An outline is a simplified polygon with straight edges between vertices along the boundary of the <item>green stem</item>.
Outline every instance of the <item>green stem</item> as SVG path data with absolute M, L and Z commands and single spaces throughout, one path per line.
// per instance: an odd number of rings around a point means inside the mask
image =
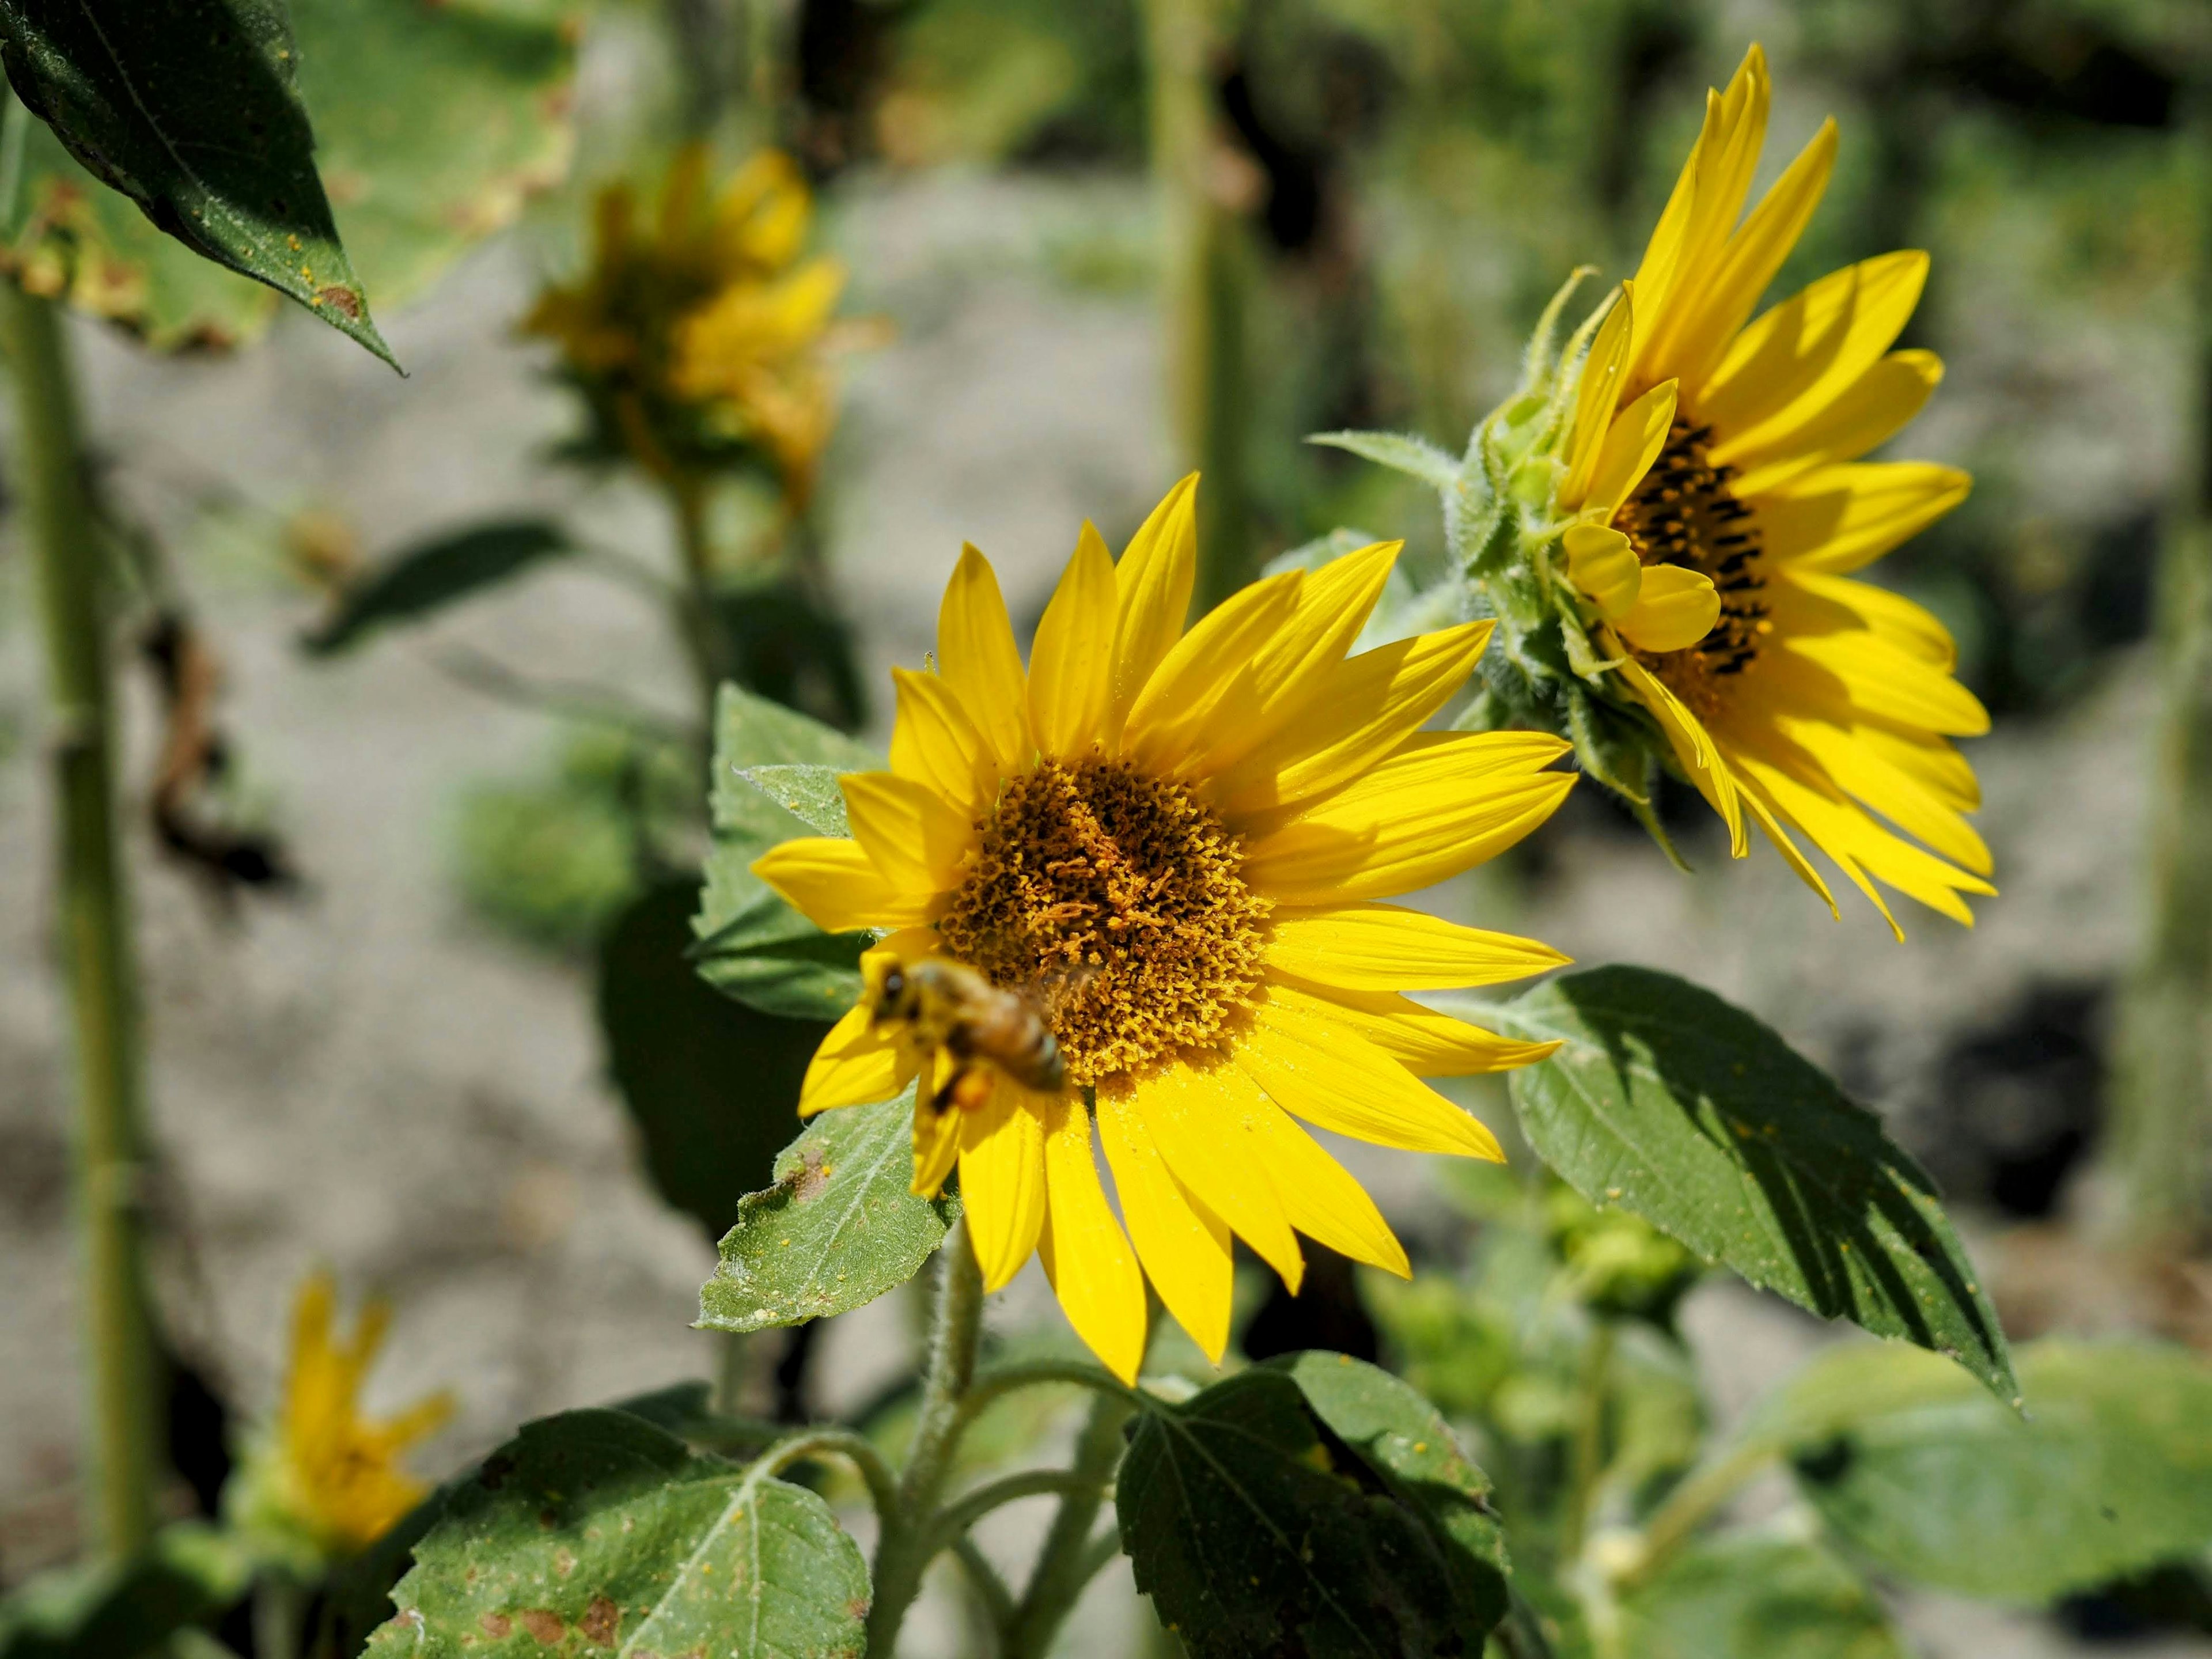
M 1562 1522 L 1559 1553 L 1561 1561 L 1571 1561 L 1581 1553 L 1604 1468 L 1605 1419 L 1610 1386 L 1614 1333 L 1611 1321 L 1599 1316 L 1586 1348 L 1577 1395 L 1577 1412 L 1570 1451 L 1567 1500 Z
M 684 586 L 675 599 L 677 622 L 697 680 L 710 744 L 714 709 L 720 683 L 732 676 L 733 669 L 725 632 L 714 605 L 713 547 L 707 526 L 705 495 L 696 483 L 680 478 L 666 485 L 676 523 Z
M 996 1368 L 975 1381 L 961 1404 L 954 1431 L 957 1439 L 988 1407 L 1010 1393 L 1027 1387 L 1058 1383 L 1080 1387 L 1125 1401 L 1133 1409 L 1145 1407 L 1146 1398 L 1100 1366 L 1079 1360 L 1042 1359 Z
M 83 470 L 75 384 L 56 306 L 0 280 L 0 335 L 15 389 L 16 486 L 25 503 L 29 542 L 40 575 L 50 689 L 60 856 L 58 904 L 76 1032 L 77 1080 L 75 1150 L 92 1437 L 93 1515 L 102 1548 L 116 1558 L 137 1553 L 151 1536 L 162 1446 L 156 1404 L 158 1366 L 141 1265 L 143 1133 L 140 1121 L 135 977 L 119 859 L 112 775 L 112 716 L 100 592 L 102 562 Z
M 749 1481 L 771 1477 L 802 1460 L 823 1452 L 842 1456 L 854 1466 L 869 1489 L 872 1503 L 886 1525 L 902 1499 L 900 1482 L 878 1449 L 864 1437 L 850 1430 L 826 1427 L 796 1433 L 772 1445 L 750 1465 L 746 1474 Z
M 1045 1659 L 1058 1632 L 1099 1565 L 1091 1561 L 1091 1531 L 1125 1446 L 1123 1430 L 1134 1408 L 1126 1400 L 1103 1393 L 1097 1395 L 1078 1444 L 1069 1484 L 1033 1569 L 1005 1650 L 1005 1659 Z
M 1096 1480 L 1079 1471 L 1042 1468 L 1016 1472 L 964 1493 L 944 1505 L 937 1513 L 934 1528 L 940 1547 L 949 1547 L 951 1542 L 988 1513 L 1008 1504 L 1038 1496 L 1096 1496 L 1100 1489 Z
M 1675 1486 L 1643 1528 L 1641 1550 L 1632 1569 L 1619 1578 L 1617 1588 L 1627 1589 L 1642 1582 L 1666 1563 L 1749 1480 L 1773 1461 L 1778 1449 L 1771 1439 L 1748 1439 L 1692 1474 Z
M 1173 427 L 1185 460 L 1204 474 L 1197 501 L 1199 568 L 1193 610 L 1202 614 L 1243 585 L 1251 574 L 1249 490 L 1244 462 L 1249 395 L 1244 319 L 1252 276 L 1249 252 L 1238 216 L 1220 199 L 1224 139 L 1215 110 L 1216 61 L 1233 20 L 1233 0 L 1145 0 L 1153 167 L 1162 197 L 1165 249 L 1164 301 Z
M 255 1659 L 301 1659 L 309 1597 L 306 1587 L 283 1572 L 271 1572 L 261 1577 L 254 1587 L 252 1620 Z
M 982 1279 L 965 1220 L 956 1224 L 941 1249 L 921 1402 L 909 1455 L 890 1509 L 884 1515 L 874 1568 L 874 1598 L 867 1625 L 866 1651 L 877 1659 L 892 1659 L 901 1623 L 921 1587 L 924 1573 L 939 1543 L 933 1526 L 937 1503 L 963 1421 L 962 1405 L 972 1382 L 981 1330 Z
M 2195 307 L 2196 402 L 2192 463 L 2164 533 L 2157 571 L 2158 662 L 2165 703 L 2150 814 L 2148 936 L 2123 995 L 2114 1082 L 2111 1163 L 2118 1179 L 2107 1231 L 2133 1243 L 2176 1243 L 2185 1249 L 2212 1235 L 2212 71 L 2208 71 L 2191 99 L 2192 169 L 2201 237 Z
M 998 1633 L 1001 1648 L 1016 1613 L 1015 1601 L 1004 1579 L 982 1553 L 972 1537 L 964 1536 L 956 1539 L 949 1547 L 962 1565 L 988 1613 L 994 1631 Z

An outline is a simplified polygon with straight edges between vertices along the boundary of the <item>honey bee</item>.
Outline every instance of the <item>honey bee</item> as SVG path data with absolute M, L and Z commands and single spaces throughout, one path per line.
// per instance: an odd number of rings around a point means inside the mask
M 902 1024 L 916 1045 L 949 1054 L 955 1067 L 932 1102 L 937 1109 L 980 1109 L 989 1099 L 993 1070 L 1038 1092 L 1056 1091 L 1064 1085 L 1066 1071 L 1059 1044 L 1045 1021 L 1042 999 L 998 987 L 968 965 L 939 957 L 926 957 L 885 971 L 875 1002 L 872 1020 L 879 1028 Z

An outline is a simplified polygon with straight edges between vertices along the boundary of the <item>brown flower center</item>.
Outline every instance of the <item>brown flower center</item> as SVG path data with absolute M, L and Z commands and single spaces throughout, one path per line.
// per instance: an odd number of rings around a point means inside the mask
M 1096 757 L 1071 765 L 1048 760 L 1008 784 L 981 830 L 981 850 L 938 926 L 946 948 L 1001 987 L 1036 995 L 1060 1044 L 1070 1081 L 1081 1085 L 1149 1069 L 1181 1048 L 1216 1046 L 1259 986 L 1269 903 L 1241 879 L 1242 845 L 1184 785 L 1149 776 L 1122 761 Z
M 1753 662 L 1771 625 L 1765 599 L 1764 551 L 1756 515 L 1729 488 L 1735 471 L 1710 459 L 1711 428 L 1689 426 L 1678 418 L 1660 455 L 1637 490 L 1615 515 L 1613 526 L 1627 536 L 1643 565 L 1673 564 L 1707 575 L 1721 595 L 1721 616 L 1713 629 L 1694 645 L 1673 653 L 1635 654 L 1696 713 L 1710 714 L 1725 696 L 1729 686 Z

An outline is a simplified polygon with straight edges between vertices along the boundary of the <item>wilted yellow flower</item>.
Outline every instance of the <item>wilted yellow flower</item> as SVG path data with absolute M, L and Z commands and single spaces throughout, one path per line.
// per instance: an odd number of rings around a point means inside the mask
M 915 1188 L 934 1194 L 957 1164 L 965 1215 L 988 1287 L 1002 1286 L 1036 1253 L 1074 1329 L 1116 1373 L 1133 1376 L 1145 1348 L 1146 1276 L 1198 1345 L 1218 1359 L 1228 1338 L 1233 1235 L 1297 1287 L 1304 1267 L 1296 1233 L 1402 1275 L 1405 1254 L 1361 1187 L 1292 1118 L 1386 1146 L 1498 1158 L 1483 1124 L 1418 1079 L 1525 1066 L 1554 1046 L 1510 1041 L 1423 1007 L 1404 992 L 1492 984 L 1553 969 L 1565 959 L 1544 945 L 1376 902 L 1448 878 L 1514 843 L 1552 813 L 1573 781 L 1551 767 L 1567 746 L 1548 734 L 1424 732 L 1480 656 L 1491 624 L 1471 622 L 1346 658 L 1393 568 L 1396 543 L 1257 581 L 1184 631 L 1195 565 L 1194 477 L 1176 487 L 1115 561 L 1088 523 L 1040 624 L 1026 674 L 991 566 L 970 547 L 955 569 L 939 617 L 939 673 L 894 671 L 899 702 L 889 770 L 842 780 L 854 838 L 787 842 L 757 861 L 755 871 L 825 930 L 891 929 L 863 963 L 870 991 L 825 1038 L 803 1084 L 802 1114 L 888 1098 L 916 1077 Z M 1056 1062 L 1005 1030 L 991 1042 L 951 1012 L 905 1018 L 885 995 L 891 974 L 949 960 L 1033 1004 L 1056 1042 Z M 1093 1115 L 1128 1231 L 1107 1206 L 1095 1160 Z
M 524 331 L 557 341 L 568 369 L 593 397 L 605 399 L 612 434 L 638 462 L 665 476 L 710 459 L 717 446 L 752 445 L 767 456 L 794 501 L 807 495 L 834 421 L 834 386 L 827 364 L 834 310 L 847 277 L 842 264 L 828 257 L 803 258 L 813 205 L 796 164 L 778 151 L 757 153 L 717 191 L 710 191 L 707 150 L 696 143 L 681 151 L 665 183 L 653 222 L 642 227 L 629 185 L 612 184 L 597 199 L 592 264 L 578 283 L 547 289 L 523 324 Z
M 1941 378 L 1941 362 L 1928 351 L 1889 349 L 1918 300 L 1929 261 L 1923 252 L 1891 252 L 1833 273 L 1749 321 L 1753 307 L 1802 234 L 1826 184 L 1837 148 L 1834 123 L 1826 124 L 1749 215 L 1738 222 L 1763 143 L 1771 92 L 1763 53 L 1754 46 L 1725 92 L 1710 94 L 1705 123 L 1638 269 L 1591 341 L 1559 453 L 1566 574 L 1584 599 L 1598 656 L 1656 721 L 1683 770 L 1728 824 L 1735 853 L 1747 851 L 1746 819 L 1758 823 L 1806 882 L 1835 906 L 1792 832 L 1830 856 L 1897 927 L 1875 880 L 1969 925 L 1963 894 L 1992 894 L 1989 849 L 1962 816 L 1979 805 L 1974 775 L 1948 739 L 1986 731 L 1987 714 L 1954 676 L 1954 642 L 1933 616 L 1896 594 L 1850 577 L 1960 502 L 1971 483 L 1963 471 L 1924 462 L 1862 462 L 1916 414 Z
M 313 1554 L 326 1561 L 356 1554 L 385 1534 L 420 1501 L 429 1487 L 400 1467 L 405 1449 L 435 1431 L 451 1416 L 452 1399 L 443 1393 L 422 1400 L 392 1419 L 375 1422 L 359 1414 L 359 1392 L 388 1325 L 389 1309 L 379 1300 L 364 1305 L 349 1342 L 333 1334 L 335 1286 L 328 1273 L 316 1273 L 301 1284 L 296 1297 L 283 1392 L 275 1419 L 255 1436 L 241 1473 L 244 1523 L 252 1531 L 306 1544 Z

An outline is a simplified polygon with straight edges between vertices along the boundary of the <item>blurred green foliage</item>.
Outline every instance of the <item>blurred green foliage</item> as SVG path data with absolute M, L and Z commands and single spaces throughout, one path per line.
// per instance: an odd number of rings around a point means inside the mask
M 696 781 L 688 759 L 665 746 L 649 745 L 618 731 L 587 726 L 568 736 L 552 762 L 536 775 L 472 785 L 461 799 L 457 822 L 457 872 L 465 899 L 477 913 L 526 943 L 568 953 L 589 949 L 609 921 L 641 891 L 659 856 L 659 837 L 677 831 L 695 815 Z

